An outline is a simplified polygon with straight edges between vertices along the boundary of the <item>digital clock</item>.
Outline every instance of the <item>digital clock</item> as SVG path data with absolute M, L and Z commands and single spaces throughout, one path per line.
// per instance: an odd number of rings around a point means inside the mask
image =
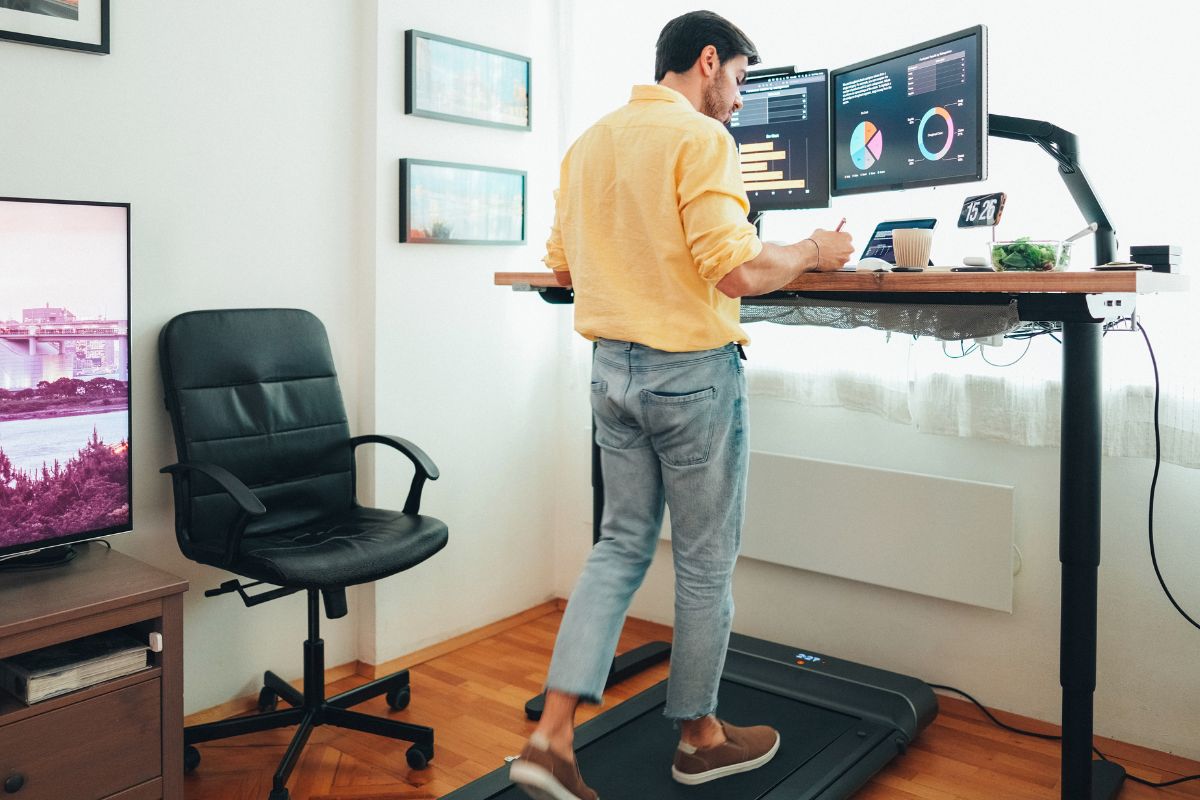
M 968 197 L 963 204 L 958 223 L 958 227 L 962 228 L 994 226 L 999 222 L 1005 205 L 1006 195 L 1002 192 L 991 194 Z

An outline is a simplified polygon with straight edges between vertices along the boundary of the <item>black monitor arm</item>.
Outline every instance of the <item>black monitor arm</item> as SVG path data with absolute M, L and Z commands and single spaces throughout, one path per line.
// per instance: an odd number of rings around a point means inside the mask
M 1115 258 L 1117 243 L 1115 232 L 1098 198 L 1092 188 L 1078 160 L 1078 141 L 1074 134 L 1044 121 L 993 114 L 989 114 L 989 134 L 994 137 L 1033 142 L 1049 154 L 1058 164 L 1059 172 L 1077 206 L 1088 223 L 1096 223 L 1095 242 L 1096 264 L 1108 263 Z

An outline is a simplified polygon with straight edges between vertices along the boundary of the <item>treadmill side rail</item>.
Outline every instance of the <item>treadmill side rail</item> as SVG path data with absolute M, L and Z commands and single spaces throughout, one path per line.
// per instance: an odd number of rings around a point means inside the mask
M 748 681 L 758 686 L 767 680 L 772 690 L 824 707 L 861 716 L 895 728 L 912 740 L 936 718 L 938 711 L 937 697 L 928 685 L 916 678 L 836 658 L 812 651 L 733 633 L 731 637 L 725 675 L 727 679 Z M 779 665 L 787 665 L 791 671 L 785 687 L 780 684 Z

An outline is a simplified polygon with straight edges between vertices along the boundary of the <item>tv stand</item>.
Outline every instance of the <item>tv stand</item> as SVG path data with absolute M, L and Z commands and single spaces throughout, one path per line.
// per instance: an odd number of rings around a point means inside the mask
M 133 627 L 143 634 L 159 633 L 163 651 L 152 654 L 152 668 L 27 706 L 0 691 L 0 784 L 9 795 L 30 800 L 183 800 L 182 597 L 188 583 L 113 550 L 81 546 L 75 559 L 62 568 L 0 573 L 0 659 L 116 628 Z
M 0 561 L 0 572 L 50 568 L 64 566 L 75 558 L 77 551 L 73 545 L 63 545 L 38 550 L 28 554 L 9 558 Z

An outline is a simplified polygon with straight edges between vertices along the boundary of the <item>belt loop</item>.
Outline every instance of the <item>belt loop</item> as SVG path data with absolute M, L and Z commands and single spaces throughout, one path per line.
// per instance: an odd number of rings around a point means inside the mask
M 740 359 L 744 361 L 748 360 L 747 356 L 743 348 L 740 343 L 735 343 L 737 350 Z

